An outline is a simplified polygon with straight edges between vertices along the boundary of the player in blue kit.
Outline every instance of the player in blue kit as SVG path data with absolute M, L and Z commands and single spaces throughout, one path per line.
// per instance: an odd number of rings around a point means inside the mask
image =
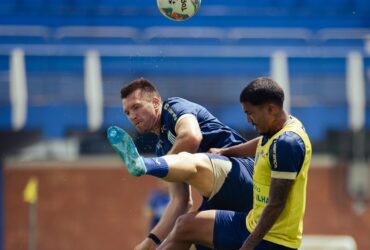
M 133 81 L 121 89 L 122 105 L 125 113 L 139 133 L 153 133 L 157 135 L 159 140 L 156 146 L 156 152 L 157 156 L 176 154 L 182 152 L 194 153 L 199 152 L 207 152 L 211 147 L 216 148 L 227 147 L 244 143 L 245 139 L 235 131 L 222 123 L 202 106 L 184 99 L 175 97 L 162 101 L 160 94 L 148 80 L 141 78 Z M 195 168 L 183 168 L 182 176 L 168 177 L 168 170 L 159 168 L 152 172 L 142 172 L 130 171 L 132 175 L 150 174 L 170 182 L 171 200 L 161 220 L 151 232 L 148 237 L 137 246 L 135 250 L 155 249 L 157 243 L 166 238 L 179 216 L 189 211 L 192 203 L 189 184 L 195 186 L 205 199 L 200 209 L 231 209 L 241 211 L 248 211 L 252 205 L 252 185 L 253 159 L 247 158 L 245 159 L 238 159 L 243 167 L 239 171 L 235 168 L 233 169 L 228 163 L 224 164 L 222 159 L 212 159 L 213 169 L 203 169 L 202 173 L 193 172 L 198 178 L 193 178 L 190 182 L 183 178 L 186 171 L 194 171 Z M 251 194 L 243 200 L 233 200 L 230 193 L 233 189 L 228 177 L 240 184 L 237 191 L 243 190 Z M 122 141 L 114 139 L 122 136 L 123 131 L 115 126 L 111 131 L 116 131 L 118 137 L 108 136 L 112 145 L 121 156 L 125 153 L 124 149 L 114 146 Z M 204 158 L 209 160 L 210 156 Z

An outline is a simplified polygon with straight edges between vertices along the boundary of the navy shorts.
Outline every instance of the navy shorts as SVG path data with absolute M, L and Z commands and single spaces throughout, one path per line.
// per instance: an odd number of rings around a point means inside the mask
M 220 210 L 228 210 L 248 212 L 252 208 L 253 204 L 253 176 L 254 162 L 252 158 L 241 158 L 227 157 L 215 154 L 211 154 L 207 153 L 208 157 L 212 159 L 220 159 L 232 162 L 232 166 L 231 170 L 228 174 L 226 179 L 220 190 L 215 194 L 213 198 L 209 200 L 205 197 L 198 211 L 211 210 L 215 209 Z M 209 248 L 204 247 L 196 245 L 197 250 L 208 250 Z
M 246 228 L 246 217 L 248 213 L 243 212 L 225 211 L 216 211 L 215 225 L 214 226 L 213 242 L 215 249 L 220 250 L 230 250 L 239 249 L 242 245 L 250 233 Z M 293 250 L 292 248 L 288 248 L 268 241 L 262 240 L 254 250 Z
M 253 176 L 254 162 L 252 158 L 241 158 L 227 157 L 219 155 L 207 153 L 208 157 L 212 159 L 219 159 L 227 161 L 231 161 L 232 167 L 225 180 L 220 190 L 210 199 L 204 198 L 203 202 L 199 210 L 199 211 L 215 209 L 224 210 L 228 210 L 242 212 L 248 212 L 252 209 L 253 203 Z

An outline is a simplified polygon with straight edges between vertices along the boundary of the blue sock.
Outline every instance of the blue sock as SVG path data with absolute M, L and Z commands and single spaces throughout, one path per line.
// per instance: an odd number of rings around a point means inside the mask
M 146 172 L 147 175 L 151 175 L 157 177 L 162 178 L 166 176 L 167 176 L 169 169 L 167 162 L 161 157 L 156 157 L 154 158 L 144 158 L 144 163 L 146 167 L 147 171 Z

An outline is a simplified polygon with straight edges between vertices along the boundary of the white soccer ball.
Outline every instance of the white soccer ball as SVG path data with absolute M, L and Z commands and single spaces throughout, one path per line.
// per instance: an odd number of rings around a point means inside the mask
M 199 8 L 201 3 L 201 0 L 157 0 L 157 4 L 160 11 L 164 16 L 172 20 L 177 21 L 183 21 L 188 19 L 195 15 Z

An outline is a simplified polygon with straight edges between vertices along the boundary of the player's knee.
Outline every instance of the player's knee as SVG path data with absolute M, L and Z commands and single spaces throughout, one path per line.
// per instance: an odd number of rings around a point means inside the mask
M 187 164 L 187 168 L 188 174 L 192 174 L 191 177 L 193 177 L 197 172 L 197 154 L 193 154 L 186 152 L 180 152 L 178 155 L 180 158 L 182 162 L 186 162 Z
M 176 221 L 174 229 L 174 236 L 178 239 L 179 239 L 183 240 L 188 238 L 193 230 L 192 231 L 193 221 L 194 217 L 192 213 L 187 213 L 187 214 L 180 216 Z
M 192 159 L 192 155 L 194 155 L 188 152 L 181 152 L 178 154 L 179 156 L 180 157 L 187 160 L 191 160 Z

